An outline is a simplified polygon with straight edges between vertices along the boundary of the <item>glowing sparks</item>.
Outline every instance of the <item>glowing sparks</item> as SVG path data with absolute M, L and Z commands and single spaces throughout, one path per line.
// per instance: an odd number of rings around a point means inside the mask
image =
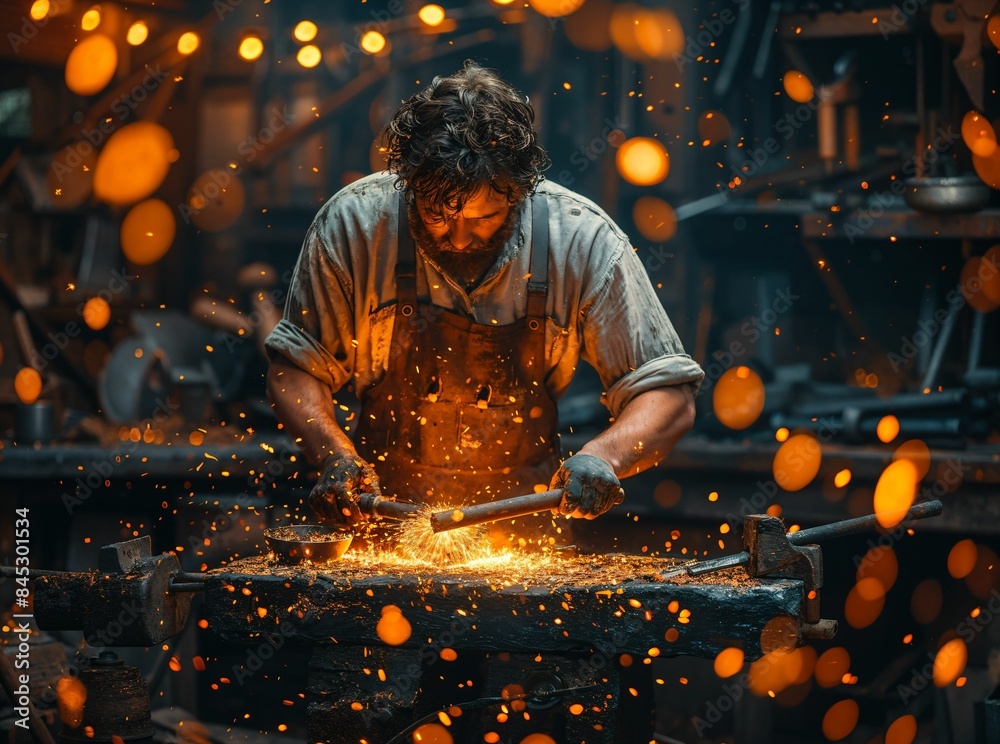
M 434 533 L 428 516 L 434 511 L 441 510 L 429 508 L 402 526 L 399 534 L 397 555 L 407 556 L 410 560 L 436 566 L 443 565 L 469 564 L 471 562 L 496 557 L 482 530 L 475 528 L 464 528 Z M 455 509 L 453 513 L 461 516 L 461 510 Z

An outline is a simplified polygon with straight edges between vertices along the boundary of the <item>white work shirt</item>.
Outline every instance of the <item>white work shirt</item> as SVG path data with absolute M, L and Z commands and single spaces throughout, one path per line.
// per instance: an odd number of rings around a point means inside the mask
M 545 344 L 547 350 L 545 386 L 556 400 L 566 391 L 581 357 L 596 369 L 606 390 L 601 398 L 615 417 L 634 396 L 651 389 L 691 382 L 696 389 L 705 373 L 686 353 L 628 238 L 602 210 L 591 201 L 559 185 L 542 180 L 534 197 L 548 200 L 550 242 Z M 389 357 L 396 302 L 395 278 L 399 199 L 394 176 L 384 171 L 362 178 L 339 191 L 320 210 L 308 232 L 292 278 L 283 318 L 265 341 L 269 354 L 280 353 L 337 392 L 352 379 L 358 396 L 383 378 L 387 366 L 396 362 Z M 518 225 L 481 283 L 469 293 L 418 249 L 416 260 L 417 291 L 420 301 L 470 316 L 479 324 L 509 325 L 526 315 L 531 235 L 530 205 L 526 199 L 518 208 Z

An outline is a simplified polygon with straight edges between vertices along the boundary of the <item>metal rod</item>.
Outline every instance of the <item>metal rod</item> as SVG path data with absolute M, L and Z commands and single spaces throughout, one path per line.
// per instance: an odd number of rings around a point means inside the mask
M 937 375 L 943 359 L 959 314 L 965 303 L 958 302 L 950 304 L 947 314 L 938 333 L 938 337 L 933 349 L 927 371 L 921 383 L 921 390 L 933 390 L 936 384 Z
M 359 501 L 359 509 L 364 513 L 370 516 L 376 516 L 386 519 L 405 520 L 415 516 L 422 511 L 424 507 L 413 503 L 395 501 L 375 494 L 361 494 Z
M 180 571 L 173 575 L 173 580 L 181 582 L 195 582 L 193 583 L 204 582 L 209 574 L 200 572 L 188 572 Z
M 563 498 L 563 488 L 522 496 L 435 513 L 430 516 L 432 529 L 435 533 L 463 527 L 473 526 L 486 523 L 550 510 L 558 507 Z
M 202 582 L 177 582 L 173 579 L 171 579 L 169 586 L 170 591 L 176 593 L 189 592 L 193 593 L 200 592 L 205 590 L 205 584 Z
M 822 540 L 855 534 L 873 529 L 878 523 L 878 516 L 874 514 L 798 531 L 787 535 L 789 542 L 794 545 L 803 545 L 817 542 Z M 921 519 L 938 515 L 943 511 L 943 503 L 939 500 L 933 500 L 915 505 L 908 510 L 903 521 Z

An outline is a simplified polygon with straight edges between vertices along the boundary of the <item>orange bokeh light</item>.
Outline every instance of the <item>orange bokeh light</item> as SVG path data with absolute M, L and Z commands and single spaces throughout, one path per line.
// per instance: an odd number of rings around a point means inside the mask
M 360 43 L 361 49 L 370 54 L 377 54 L 385 48 L 387 41 L 384 35 L 379 32 L 374 30 L 370 30 L 361 37 Z
M 816 476 L 819 471 L 822 459 L 821 445 L 813 435 L 806 433 L 791 435 L 779 448 L 775 454 L 772 468 L 775 481 L 785 491 L 797 491 L 807 486 Z
M 816 661 L 814 673 L 817 683 L 820 687 L 829 688 L 838 685 L 850 667 L 850 655 L 844 647 L 834 647 L 824 652 Z
M 88 693 L 85 684 L 76 676 L 64 676 L 59 679 L 56 685 L 57 700 L 60 719 L 67 727 L 76 728 L 82 724 L 84 708 Z
M 662 182 L 667 176 L 669 172 L 669 156 L 667 151 L 660 141 L 649 137 L 635 137 L 625 141 L 619 148 L 616 154 L 616 165 L 621 176 L 631 184 L 639 186 L 650 186 Z
M 995 132 L 990 122 L 981 113 L 974 111 L 969 111 L 964 116 L 961 125 L 961 133 L 964 142 L 973 154 L 982 157 L 988 157 L 992 155 L 998 146 Z
M 973 165 L 976 172 L 982 181 L 993 189 L 1000 189 L 1000 148 L 996 148 L 990 155 L 985 157 L 977 155 L 973 152 Z
M 263 40 L 259 37 L 254 35 L 248 35 L 241 40 L 238 50 L 239 57 L 247 61 L 253 61 L 257 59 L 262 55 L 264 48 Z
M 65 81 L 68 88 L 75 93 L 82 96 L 88 96 L 98 93 L 106 87 L 116 72 L 118 60 L 118 52 L 113 40 L 103 34 L 94 34 L 83 39 L 74 47 L 66 61 L 65 74 Z
M 953 683 L 960 677 L 966 666 L 968 658 L 968 651 L 964 640 L 960 638 L 953 638 L 945 643 L 936 654 L 933 664 L 933 679 L 936 687 L 944 687 Z
M 916 469 L 918 480 L 922 480 L 926 475 L 929 470 L 930 464 L 930 451 L 927 445 L 921 440 L 908 440 L 898 447 L 893 456 L 893 461 L 906 460 L 912 463 Z
M 987 23 L 987 35 L 994 46 L 1000 49 L 1000 15 L 991 15 Z
M 177 44 L 177 50 L 182 54 L 189 55 L 196 51 L 200 45 L 200 36 L 195 32 L 189 31 L 182 34 L 179 38 Z
M 125 126 L 111 135 L 100 154 L 95 170 L 93 187 L 94 193 L 99 199 L 115 206 L 124 206 L 145 199 L 158 189 L 165 179 L 171 163 L 177 158 L 172 135 L 162 126 L 153 122 L 139 121 Z
M 440 25 L 446 19 L 446 14 L 444 8 L 436 4 L 429 4 L 420 8 L 418 12 L 418 18 L 425 24 L 432 27 Z
M 303 20 L 296 24 L 293 30 L 293 37 L 298 41 L 304 43 L 310 42 L 317 36 L 318 28 L 314 22 L 307 20 Z
M 915 717 L 910 714 L 906 714 L 895 720 L 889 727 L 886 733 L 885 740 L 885 744 L 911 744 L 915 738 L 917 733 L 917 725 Z
M 890 443 L 898 436 L 900 429 L 900 424 L 898 418 L 893 415 L 888 415 L 881 418 L 877 424 L 876 429 L 876 433 L 879 440 L 884 443 Z
M 765 391 L 763 383 L 759 375 L 749 367 L 741 366 L 728 370 L 719 380 L 713 389 L 713 409 L 720 422 L 731 429 L 740 430 L 749 427 L 759 418 L 765 403 Z
M 148 26 L 143 20 L 139 20 L 132 23 L 126 34 L 126 40 L 129 45 L 136 46 L 140 45 L 147 40 L 149 31 Z
M 863 580 L 870 579 L 876 580 L 881 586 L 880 594 L 884 594 L 893 586 L 898 576 L 898 561 L 894 551 L 890 548 L 883 548 L 876 546 L 868 551 L 858 566 L 856 574 L 856 581 L 859 585 Z M 862 594 L 872 594 L 867 588 Z
M 322 58 L 322 53 L 317 45 L 309 44 L 300 48 L 297 53 L 296 58 L 299 64 L 303 67 L 308 69 L 316 67 L 320 62 Z
M 912 505 L 916 496 L 919 481 L 916 468 L 910 460 L 900 459 L 889 464 L 883 472 L 877 483 L 874 494 L 874 511 L 878 522 L 884 529 L 890 529 L 901 522 Z
M 109 303 L 103 297 L 95 296 L 87 300 L 83 308 L 83 318 L 86 325 L 93 330 L 100 330 L 107 326 L 111 317 L 111 309 Z
M 531 7 L 539 13 L 544 16 L 552 18 L 558 18 L 570 15 L 577 10 L 584 4 L 585 0 L 528 0 Z
M 834 704 L 825 714 L 822 723 L 822 729 L 825 737 L 830 741 L 839 741 L 849 736 L 857 725 L 859 716 L 859 707 L 856 701 L 848 699 Z
M 966 261 L 960 274 L 959 285 L 960 290 L 971 307 L 981 313 L 990 313 L 1000 305 L 1000 298 L 994 299 L 994 295 L 1000 295 L 1000 280 L 997 273 L 984 257 L 972 256 Z M 991 287 L 989 292 L 985 291 L 987 286 Z
M 436 723 L 428 723 L 420 726 L 412 733 L 412 742 L 415 744 L 453 744 L 454 740 L 451 734 L 443 725 Z
M 640 234 L 648 240 L 655 242 L 664 242 L 671 239 L 675 235 L 677 228 L 677 220 L 675 212 L 671 205 L 661 198 L 653 196 L 643 196 L 636 200 L 633 210 L 633 219 Z
M 176 232 L 176 220 L 169 206 L 161 199 L 149 199 L 134 206 L 123 219 L 120 232 L 121 247 L 126 259 L 137 265 L 149 265 L 159 260 L 166 254 L 173 242 Z
M 205 172 L 198 177 L 189 189 L 187 202 L 190 212 L 191 219 L 198 228 L 211 232 L 219 232 L 232 226 L 243 213 L 245 206 L 245 191 L 241 182 L 237 176 L 229 171 L 217 168 Z
M 14 384 L 15 392 L 22 403 L 29 405 L 37 401 L 42 391 L 42 380 L 39 372 L 30 367 L 25 367 L 16 372 Z
M 713 664 L 715 673 L 721 678 L 727 678 L 735 675 L 742 669 L 745 659 L 744 650 L 734 647 L 724 649 L 718 653 Z
M 812 100 L 814 93 L 814 86 L 805 74 L 793 70 L 786 73 L 783 78 L 783 86 L 786 93 L 793 101 L 800 103 L 807 103 Z
M 974 541 L 970 539 L 965 539 L 958 542 L 950 551 L 947 560 L 948 571 L 953 578 L 961 579 L 967 576 L 972 572 L 976 565 L 978 557 L 978 549 Z
M 381 616 L 376 627 L 376 631 L 380 639 L 388 645 L 397 646 L 406 642 L 412 634 L 412 628 L 409 622 L 403 615 L 401 610 L 396 605 L 387 605 L 382 608 Z

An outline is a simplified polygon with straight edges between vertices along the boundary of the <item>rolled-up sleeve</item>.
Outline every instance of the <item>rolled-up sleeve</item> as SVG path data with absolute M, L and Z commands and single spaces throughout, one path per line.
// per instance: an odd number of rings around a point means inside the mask
M 673 385 L 690 384 L 695 394 L 705 374 L 700 366 L 685 352 L 672 324 L 654 291 L 644 267 L 627 242 L 621 242 L 611 254 L 610 265 L 605 275 L 586 287 L 581 306 L 582 320 L 583 358 L 598 371 L 606 391 L 603 400 L 612 415 L 616 417 L 634 397 L 649 390 Z
M 328 385 L 335 393 L 351 378 L 354 360 L 352 291 L 350 279 L 340 265 L 330 246 L 323 241 L 315 228 L 310 229 L 292 276 L 283 317 L 266 339 L 265 346 L 270 358 L 279 353 L 300 368 Z

